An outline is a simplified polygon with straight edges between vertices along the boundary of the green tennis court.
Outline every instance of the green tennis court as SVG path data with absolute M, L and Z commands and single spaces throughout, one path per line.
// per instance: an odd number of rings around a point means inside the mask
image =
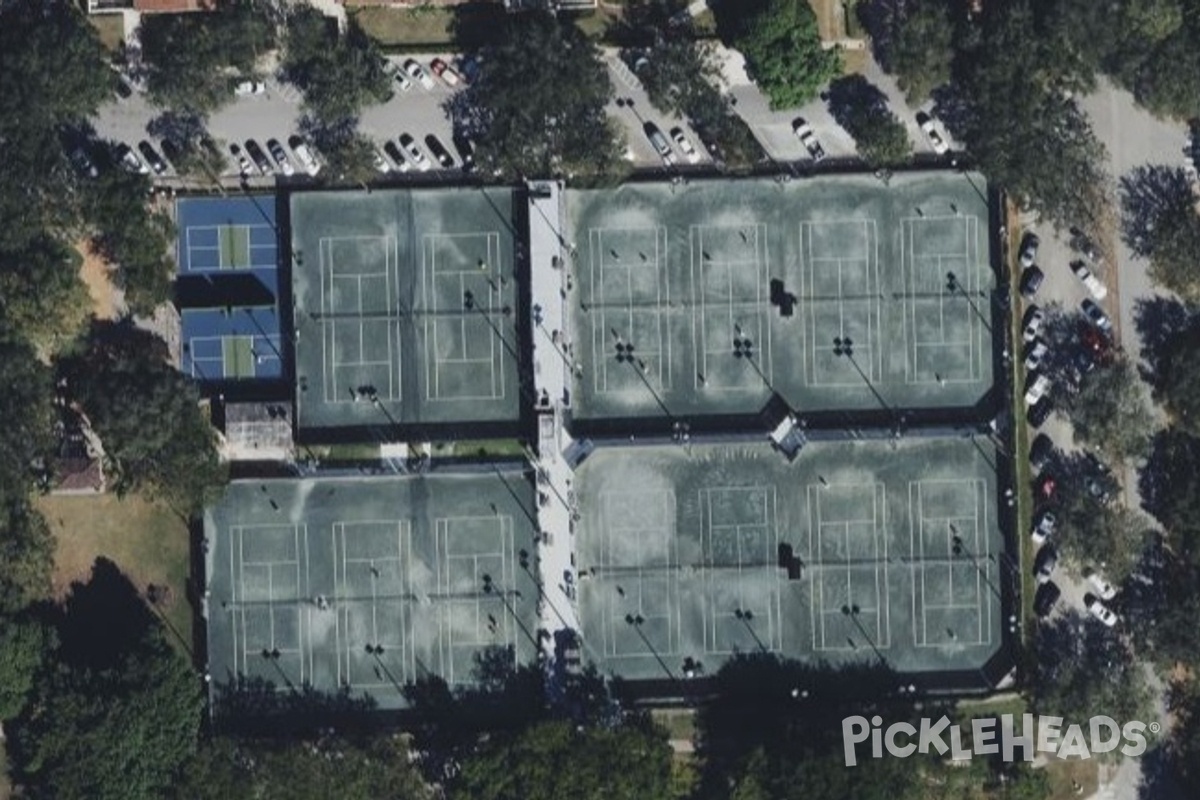
M 222 338 L 222 349 L 224 372 L 225 378 L 234 378 L 253 377 L 255 373 L 255 356 L 253 346 L 253 336 L 230 336 Z
M 224 225 L 218 227 L 218 234 L 221 269 L 237 269 L 247 267 L 250 263 L 250 227 L 245 225 Z

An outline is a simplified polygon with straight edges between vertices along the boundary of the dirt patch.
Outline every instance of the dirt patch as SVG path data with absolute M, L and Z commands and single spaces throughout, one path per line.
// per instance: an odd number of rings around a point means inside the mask
M 113 282 L 114 267 L 104 260 L 102 256 L 94 251 L 87 239 L 76 243 L 75 247 L 83 259 L 80 276 L 87 288 L 93 304 L 93 315 L 100 320 L 113 320 L 121 316 L 124 302 L 120 291 Z

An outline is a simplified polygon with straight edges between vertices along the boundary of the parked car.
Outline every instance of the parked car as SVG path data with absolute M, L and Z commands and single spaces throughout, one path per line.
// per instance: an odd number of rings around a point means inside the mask
M 469 172 L 473 171 L 475 165 L 474 158 L 474 150 L 473 145 L 469 137 L 462 133 L 456 131 L 453 135 L 452 142 L 458 154 L 463 166 L 462 167 L 464 172 Z
M 425 143 L 427 148 L 434 158 L 442 168 L 447 169 L 453 168 L 455 164 L 453 158 L 449 152 L 436 136 L 430 134 L 425 137 Z
M 260 95 L 265 93 L 266 88 L 263 82 L 255 80 L 248 80 L 239 82 L 235 85 L 234 90 L 235 95 L 244 96 Z
M 1056 517 L 1051 511 L 1044 509 L 1035 516 L 1033 526 L 1031 532 L 1031 537 L 1035 544 L 1041 545 L 1053 534 L 1056 524 Z
M 673 165 L 675 162 L 675 156 L 664 134 L 657 126 L 652 123 L 647 122 L 644 126 L 644 130 L 649 140 L 659 156 L 668 165 Z
M 285 176 L 293 176 L 295 171 L 287 154 L 281 143 L 276 139 L 272 138 L 267 141 L 267 147 L 270 154 L 279 168 Z
M 1027 416 L 1027 420 L 1030 425 L 1036 429 L 1046 422 L 1053 412 L 1054 408 L 1051 398 L 1047 396 L 1042 398 L 1028 409 Z
M 406 133 L 402 133 L 399 139 L 400 146 L 412 161 L 418 170 L 423 171 L 427 171 L 432 168 L 432 164 L 419 147 L 413 137 Z
M 1025 268 L 1020 281 L 1020 293 L 1027 299 L 1035 296 L 1044 281 L 1045 277 L 1044 272 L 1034 264 Z
M 397 144 L 393 141 L 389 141 L 383 145 L 383 152 L 402 173 L 410 171 L 411 165 Z
M 392 171 L 392 167 L 382 151 L 376 150 L 373 154 L 373 164 L 377 172 L 381 174 L 387 174 Z
M 258 143 L 252 139 L 245 140 L 245 150 L 259 170 L 264 175 L 270 175 L 274 173 L 274 167 L 271 161 Z
M 1117 615 L 1113 612 L 1097 597 L 1089 593 L 1084 595 L 1084 602 L 1089 612 L 1101 622 L 1108 627 L 1113 627 L 1118 620 Z
M 441 79 L 448 85 L 452 87 L 457 87 L 463 82 L 462 77 L 448 64 L 440 58 L 434 58 L 431 63 L 431 68 L 434 74 Z
M 1028 349 L 1024 362 L 1025 368 L 1030 371 L 1034 371 L 1040 368 L 1049 350 L 1045 342 L 1039 339 L 1034 341 Z
M 404 70 L 411 79 L 427 90 L 432 90 L 434 87 L 434 81 L 427 71 L 418 62 L 413 59 L 409 59 L 404 62 Z
M 794 134 L 802 143 L 812 158 L 815 164 L 821 162 L 826 156 L 826 154 L 816 137 L 814 132 L 810 125 L 802 118 L 797 117 L 793 122 L 793 130 Z
M 949 149 L 944 137 L 938 129 L 934 119 L 928 113 L 920 112 L 915 116 L 919 126 L 937 155 L 943 155 L 947 153 Z
M 163 157 L 159 154 L 148 140 L 142 140 L 138 145 L 138 150 L 157 176 L 165 175 L 168 170 L 168 166 Z
M 92 178 L 98 177 L 99 171 L 95 164 L 84 148 L 83 146 L 77 146 L 70 152 L 69 157 L 71 163 L 81 176 Z
M 288 143 L 300 164 L 310 176 L 315 177 L 318 175 L 321 169 L 321 165 L 310 145 L 306 142 L 304 138 L 298 135 L 290 137 Z
M 1037 495 L 1043 499 L 1048 501 L 1054 498 L 1057 488 L 1057 480 L 1051 473 L 1043 473 L 1035 483 L 1035 490 Z
M 1094 264 L 1099 264 L 1101 260 L 1101 254 L 1098 248 L 1092 240 L 1084 232 L 1074 228 L 1071 230 L 1072 236 L 1070 242 L 1071 248 L 1082 255 L 1088 261 Z
M 1091 568 L 1084 570 L 1084 575 L 1088 582 L 1096 592 L 1100 600 L 1107 601 L 1113 599 L 1117 593 L 1117 589 L 1099 572 Z
M 393 78 L 399 87 L 401 91 L 406 92 L 410 91 L 413 87 L 412 82 L 403 70 L 390 62 L 387 62 L 386 70 Z
M 1039 247 L 1040 241 L 1039 237 L 1033 233 L 1026 233 L 1021 244 L 1019 252 L 1020 265 L 1024 268 L 1032 267 L 1035 263 Z
M 1050 437 L 1043 433 L 1039 433 L 1031 443 L 1029 453 L 1029 459 L 1031 467 L 1036 471 L 1040 471 L 1047 466 L 1053 457 L 1055 449 L 1054 444 Z
M 1045 320 L 1045 312 L 1035 305 L 1031 305 L 1025 314 L 1023 334 L 1023 340 L 1027 343 L 1032 342 L 1038 335 L 1042 327 Z
M 116 147 L 116 155 L 119 162 L 127 171 L 145 175 L 150 173 L 150 168 L 140 156 L 130 148 L 127 144 L 121 143 Z
M 1071 262 L 1070 266 L 1073 273 L 1085 286 L 1093 298 L 1097 300 L 1102 300 L 1106 297 L 1108 292 L 1106 286 L 1098 280 L 1081 259 Z
M 1034 609 L 1036 614 L 1040 617 L 1047 617 L 1061 596 L 1061 589 L 1053 582 L 1049 580 L 1037 586 L 1034 598 Z
M 1112 322 L 1099 305 L 1091 299 L 1084 299 L 1081 304 L 1081 310 L 1086 318 L 1101 331 L 1108 333 L 1112 330 Z
M 232 143 L 229 147 L 230 152 L 237 163 L 242 176 L 247 177 L 253 172 L 258 170 L 238 144 Z
M 1027 405 L 1033 405 L 1043 398 L 1048 392 L 1053 384 L 1045 374 L 1030 374 L 1030 378 L 1024 398 Z
M 1049 582 L 1057 565 L 1057 553 L 1053 545 L 1046 544 L 1040 548 L 1035 557 L 1035 573 L 1037 584 L 1043 584 Z
M 119 72 L 114 70 L 113 87 L 115 92 L 120 99 L 127 99 L 132 96 L 133 91 L 132 87 L 126 78 Z
M 700 156 L 698 152 L 692 144 L 681 127 L 676 127 L 671 129 L 670 134 L 672 140 L 688 162 L 694 164 L 699 162 Z

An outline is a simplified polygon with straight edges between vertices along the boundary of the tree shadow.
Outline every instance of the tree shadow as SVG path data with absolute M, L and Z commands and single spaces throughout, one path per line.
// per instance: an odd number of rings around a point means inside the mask
M 1141 342 L 1140 359 L 1140 371 L 1144 379 L 1154 388 L 1160 388 L 1162 384 L 1163 370 L 1169 362 L 1171 354 L 1179 347 L 1192 347 L 1200 345 L 1200 321 L 1193 307 L 1175 298 L 1162 295 L 1155 295 L 1148 298 L 1139 298 L 1135 303 L 1134 315 L 1135 323 Z
M 861 75 L 851 75 L 835 80 L 829 85 L 826 95 L 827 105 L 832 116 L 837 123 L 848 130 L 852 129 L 851 119 L 865 114 L 888 113 L 887 97 L 881 90 Z
M 1138 473 L 1138 485 L 1143 509 L 1162 524 L 1176 527 L 1179 508 L 1185 500 L 1195 505 L 1195 513 L 1188 515 L 1200 522 L 1200 497 L 1193 498 L 1190 489 L 1193 477 L 1200 469 L 1200 440 L 1178 429 L 1169 428 L 1161 431 L 1153 438 L 1148 456 Z M 1173 530 L 1176 535 L 1183 534 L 1184 530 Z
M 1143 165 L 1122 176 L 1119 183 L 1119 191 L 1122 214 L 1121 227 L 1123 241 L 1139 257 L 1149 257 L 1153 250 L 1155 231 L 1167 219 L 1179 213 L 1183 209 L 1190 209 L 1193 201 L 1187 176 L 1182 169 L 1163 165 Z
M 873 55 L 877 62 L 884 71 L 890 74 L 893 68 L 891 57 L 894 31 L 902 18 L 905 5 L 904 0 L 862 0 L 854 5 L 853 10 L 864 30 L 868 33 Z
M 284 729 L 294 736 L 333 727 L 340 731 L 370 731 L 380 724 L 374 699 L 367 695 L 354 696 L 348 686 L 332 693 L 320 691 L 307 684 L 284 691 L 273 681 L 260 677 L 230 676 L 228 680 L 214 685 L 212 695 L 212 714 L 217 725 L 222 731 L 248 736 L 270 736 Z
M 1140 758 L 1141 770 L 1141 779 L 1137 791 L 1137 800 L 1183 800 L 1200 796 L 1200 786 L 1185 787 L 1181 779 L 1177 757 L 1168 746 L 1154 745 Z
M 54 620 L 60 637 L 60 653 L 62 660 L 75 666 L 99 670 L 116 667 L 132 652 L 139 650 L 158 621 L 136 587 L 115 563 L 105 558 L 97 558 L 87 583 L 73 582 L 69 596 Z
M 730 46 L 733 42 L 745 29 L 748 21 L 763 11 L 768 6 L 768 0 L 739 0 L 735 2 L 714 2 L 710 7 L 715 18 L 717 35 L 723 44 Z

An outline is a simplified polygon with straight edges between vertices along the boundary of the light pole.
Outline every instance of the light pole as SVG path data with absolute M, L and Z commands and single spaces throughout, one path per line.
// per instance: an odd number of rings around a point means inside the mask
M 734 327 L 735 331 L 733 339 L 733 354 L 735 358 L 744 360 L 751 365 L 770 392 L 776 393 L 773 386 L 754 358 L 754 351 L 755 345 L 752 339 L 744 333 L 739 324 L 735 323 Z
M 617 332 L 613 331 L 615 339 L 615 353 L 616 361 L 620 364 L 629 364 L 654 399 L 656 403 L 670 421 L 675 422 L 674 416 L 649 381 L 645 373 L 649 370 L 644 360 L 636 356 L 634 345 L 629 342 L 625 342 Z
M 886 660 L 872 639 L 869 635 L 859 619 L 859 615 L 861 611 L 860 607 L 855 604 L 850 605 L 843 605 L 841 609 L 842 614 L 851 620 L 872 649 L 882 665 L 887 666 Z M 848 641 L 854 646 L 853 638 Z
M 998 588 L 992 583 L 985 570 L 979 563 L 979 558 L 967 548 L 956 527 L 953 523 L 948 523 L 951 536 L 951 547 L 953 555 L 957 557 L 967 556 L 984 581 L 999 601 L 1003 604 L 1003 597 Z M 987 559 L 995 562 L 994 556 L 989 554 Z
M 636 631 L 641 640 L 654 656 L 660 666 L 669 679 L 678 686 L 678 680 L 667 665 L 658 652 L 651 643 L 641 627 L 645 620 L 643 616 L 640 614 L 626 614 L 625 618 L 625 622 Z
M 851 364 L 884 410 L 890 413 L 896 421 L 897 434 L 899 430 L 899 420 L 895 411 L 886 401 L 873 384 L 854 357 L 854 344 L 852 338 L 839 336 L 833 338 L 833 352 L 835 356 L 845 357 Z
M 499 598 L 501 602 L 525 635 L 533 645 L 535 652 L 540 652 L 540 644 L 517 614 L 505 596 L 504 589 L 494 582 L 489 573 L 482 576 L 484 593 L 488 595 L 494 595 Z M 519 592 L 513 592 L 519 597 Z
M 735 609 L 734 614 L 735 618 L 742 622 L 763 653 L 770 652 L 761 640 L 755 631 L 751 623 L 754 618 L 753 611 L 746 609 L 739 608 Z
M 950 293 L 959 292 L 966 300 L 972 310 L 990 334 L 992 330 L 989 320 L 983 314 L 977 306 L 965 287 L 959 282 L 955 273 L 952 271 L 946 273 L 947 283 L 947 288 Z

